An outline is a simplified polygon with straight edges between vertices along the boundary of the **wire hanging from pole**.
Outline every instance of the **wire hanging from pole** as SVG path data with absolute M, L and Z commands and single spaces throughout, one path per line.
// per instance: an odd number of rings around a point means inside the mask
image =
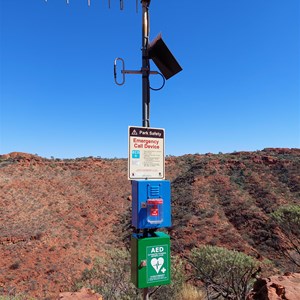
M 165 78 L 162 73 L 158 72 L 156 73 L 161 76 L 163 80 L 163 82 L 161 86 L 162 87 L 156 88 L 152 88 L 150 85 L 150 81 L 149 84 L 149 88 L 154 91 L 158 91 L 162 89 L 165 85 L 165 80 L 166 82 Z

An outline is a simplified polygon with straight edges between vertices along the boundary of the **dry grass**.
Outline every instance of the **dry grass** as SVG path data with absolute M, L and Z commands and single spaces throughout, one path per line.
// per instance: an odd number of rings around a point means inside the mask
M 185 284 L 184 283 L 183 288 L 179 294 L 177 299 L 180 300 L 202 300 L 206 299 L 205 296 L 205 294 L 200 290 L 193 286 L 189 284 Z

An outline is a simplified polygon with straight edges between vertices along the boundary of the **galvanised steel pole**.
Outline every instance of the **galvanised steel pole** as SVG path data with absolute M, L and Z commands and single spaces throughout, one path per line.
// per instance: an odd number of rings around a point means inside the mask
M 149 78 L 150 66 L 148 54 L 149 36 L 150 29 L 149 18 L 149 7 L 151 0 L 141 0 L 142 6 L 142 101 L 143 127 L 150 127 L 150 89 Z M 149 300 L 149 289 L 144 287 L 143 292 L 143 300 Z M 147 235 L 147 229 L 144 230 L 144 235 Z
M 143 127 L 150 127 L 150 92 L 149 77 L 150 67 L 148 54 L 149 34 L 150 30 L 149 17 L 149 7 L 151 0 L 141 0 L 142 6 L 142 99 Z

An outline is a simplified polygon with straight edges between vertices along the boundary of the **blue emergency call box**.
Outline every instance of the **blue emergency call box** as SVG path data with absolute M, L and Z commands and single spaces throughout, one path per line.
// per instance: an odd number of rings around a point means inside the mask
M 137 229 L 153 229 L 171 226 L 171 190 L 170 181 L 166 180 L 132 180 L 132 225 Z

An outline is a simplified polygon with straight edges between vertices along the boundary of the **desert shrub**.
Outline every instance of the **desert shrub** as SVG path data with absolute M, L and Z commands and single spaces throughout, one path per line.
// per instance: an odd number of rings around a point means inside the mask
M 183 288 L 185 281 L 185 277 L 183 264 L 182 260 L 175 256 L 171 257 L 171 281 L 170 285 L 166 285 L 155 288 L 149 293 L 151 299 L 155 300 L 178 299 L 182 299 L 179 296 Z
M 300 205 L 287 205 L 289 206 L 284 206 L 277 209 L 273 214 L 272 212 L 272 217 L 284 232 L 285 234 L 289 235 L 293 235 L 297 237 L 300 237 Z
M 137 288 L 131 283 L 130 264 L 130 255 L 128 251 L 114 249 L 109 252 L 106 257 L 99 257 L 94 259 L 92 267 L 89 269 L 85 269 L 80 278 L 74 283 L 73 290 L 77 291 L 84 287 L 92 289 L 103 296 L 103 299 L 108 300 L 128 300 L 134 299 L 138 300 L 142 299 L 142 290 Z M 171 276 L 172 280 L 170 285 L 149 288 L 150 299 L 159 300 L 178 299 L 177 295 L 181 292 L 185 279 L 182 261 L 176 257 L 171 257 Z
M 103 296 L 104 299 L 112 299 L 110 300 L 119 299 L 140 299 L 137 290 L 131 282 L 130 277 L 130 262 L 129 255 L 126 251 L 114 249 L 107 253 L 107 257 L 99 257 L 94 259 L 92 268 L 84 270 L 81 277 L 74 285 L 74 290 L 78 290 L 83 287 L 91 288 Z
M 204 292 L 200 290 L 194 286 L 190 284 L 184 284 L 182 288 L 177 295 L 175 299 L 178 300 L 202 300 L 206 299 Z
M 240 300 L 245 299 L 254 281 L 255 274 L 259 269 L 259 263 L 251 257 L 243 253 L 226 249 L 221 247 L 211 246 L 205 246 L 197 249 L 193 249 L 189 260 L 194 268 L 195 274 L 195 278 L 202 281 L 205 286 L 208 298 L 211 299 L 233 299 Z
M 272 220 L 279 226 L 281 230 L 284 234 L 287 239 L 288 243 L 288 247 L 281 247 L 279 244 L 279 248 L 284 255 L 292 262 L 297 266 L 300 267 L 300 205 L 286 205 L 288 206 L 283 206 L 278 209 L 273 213 L 271 215 Z

